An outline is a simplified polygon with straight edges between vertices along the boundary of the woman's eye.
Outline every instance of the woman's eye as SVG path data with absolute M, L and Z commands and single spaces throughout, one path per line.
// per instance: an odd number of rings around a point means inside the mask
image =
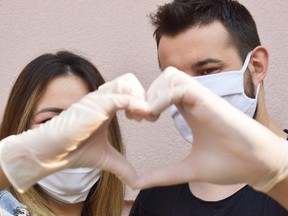
M 34 124 L 41 124 L 46 122 L 52 118 L 48 117 L 50 118 L 37 118 L 37 116 L 35 116 L 32 121 Z
M 46 122 L 52 118 L 48 118 L 43 120 L 42 120 L 38 123 L 41 124 L 42 124 Z

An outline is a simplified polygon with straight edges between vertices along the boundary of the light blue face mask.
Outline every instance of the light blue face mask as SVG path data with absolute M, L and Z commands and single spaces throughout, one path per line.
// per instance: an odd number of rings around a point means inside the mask
M 244 74 L 248 66 L 251 56 L 251 51 L 247 56 L 241 70 L 237 71 L 227 71 L 220 73 L 202 76 L 194 77 L 198 82 L 204 86 L 209 89 L 214 93 L 223 98 L 232 105 L 237 108 L 244 113 L 253 118 L 257 106 L 257 102 L 259 91 L 260 84 L 257 86 L 255 98 L 251 98 L 246 95 L 244 89 Z M 193 139 L 192 131 L 180 113 L 175 105 L 171 105 L 169 109 L 170 109 L 170 114 L 174 121 L 175 126 L 182 136 L 187 142 L 192 143 Z

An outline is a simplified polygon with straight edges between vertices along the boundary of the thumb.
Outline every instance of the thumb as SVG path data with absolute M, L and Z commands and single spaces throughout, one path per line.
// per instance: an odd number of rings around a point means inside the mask
M 162 167 L 158 167 L 151 170 L 147 172 L 140 176 L 135 187 L 143 189 L 152 187 L 157 186 L 163 186 L 179 184 L 193 180 L 195 175 L 193 171 L 193 168 L 191 168 L 191 164 L 189 164 L 189 159 L 188 157 L 184 159 L 184 160 L 167 165 Z
M 105 159 L 101 165 L 102 168 L 112 173 L 118 177 L 121 181 L 128 185 L 132 187 L 135 187 L 135 182 L 137 181 L 138 177 L 138 176 L 135 169 L 132 165 L 132 164 L 128 162 L 126 158 L 114 148 L 113 147 L 109 145 L 108 149 L 108 153 Z

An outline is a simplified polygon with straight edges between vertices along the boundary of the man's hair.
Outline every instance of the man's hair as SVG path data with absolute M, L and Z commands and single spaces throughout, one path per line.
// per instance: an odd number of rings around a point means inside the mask
M 236 0 L 174 0 L 174 1 L 158 7 L 158 10 L 150 15 L 151 21 L 155 28 L 154 35 L 158 48 L 161 37 L 164 35 L 173 37 L 180 33 L 181 33 L 192 27 L 200 25 L 204 26 L 216 21 L 220 21 L 229 34 L 232 43 L 236 48 L 243 61 L 248 53 L 256 47 L 260 45 L 260 41 L 255 22 L 247 9 Z

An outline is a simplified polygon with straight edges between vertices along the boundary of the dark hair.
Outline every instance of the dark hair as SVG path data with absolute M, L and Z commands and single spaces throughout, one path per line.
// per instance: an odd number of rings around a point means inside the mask
M 153 32 L 158 46 L 160 40 L 163 35 L 172 36 L 172 37 L 188 29 L 197 25 L 207 25 L 215 21 L 220 21 L 229 33 L 232 42 L 236 48 L 240 57 L 244 61 L 247 54 L 256 47 L 260 45 L 260 41 L 255 22 L 247 9 L 236 0 L 175 0 L 172 2 L 159 6 L 157 12 L 150 15 L 151 21 L 156 30 Z
M 81 78 L 86 84 L 90 92 L 95 90 L 105 82 L 97 68 L 88 60 L 78 55 L 65 51 L 61 51 L 54 54 L 50 53 L 44 54 L 31 61 L 22 71 L 18 77 L 11 91 L 4 113 L 0 129 L 0 140 L 12 134 L 18 134 L 29 129 L 32 115 L 39 101 L 48 85 L 54 78 L 62 76 L 76 76 Z M 109 172 L 103 171 L 99 180 L 90 191 L 83 210 L 82 215 L 94 215 L 101 216 L 120 215 L 122 207 L 124 194 L 122 182 L 115 176 Z M 21 194 L 11 187 L 9 189 L 21 203 L 25 204 L 32 212 L 38 215 L 54 215 L 48 205 L 46 200 L 38 186 L 35 185 L 25 193 Z M 116 116 L 109 123 L 109 129 L 108 138 L 110 142 L 119 152 L 124 153 L 121 133 Z

